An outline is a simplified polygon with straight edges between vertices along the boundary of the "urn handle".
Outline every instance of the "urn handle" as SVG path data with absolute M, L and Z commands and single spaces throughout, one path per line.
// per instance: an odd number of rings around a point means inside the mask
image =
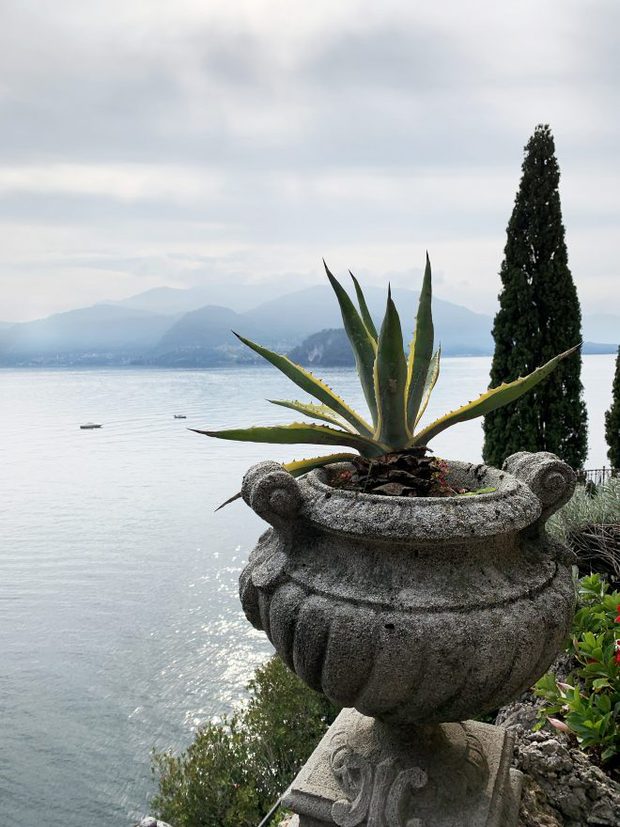
M 293 521 L 301 505 L 301 496 L 296 479 L 278 463 L 271 461 L 265 461 L 252 466 L 246 473 L 243 479 L 241 493 L 244 500 L 259 516 L 277 528 L 281 527 Z
M 545 521 L 572 497 L 576 483 L 576 475 L 572 468 L 553 453 L 547 452 L 518 452 L 508 457 L 503 464 L 503 469 L 516 477 L 528 486 L 540 501 L 542 506 L 541 521 Z

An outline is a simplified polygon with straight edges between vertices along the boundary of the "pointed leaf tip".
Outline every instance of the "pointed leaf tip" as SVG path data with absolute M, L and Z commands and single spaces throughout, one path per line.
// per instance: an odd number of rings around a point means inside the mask
M 378 333 L 367 304 L 363 291 L 359 282 L 350 269 L 349 273 L 353 282 L 357 297 L 362 319 L 369 333 L 375 342 L 378 340 Z
M 224 502 L 214 509 L 214 513 L 224 508 L 224 507 L 241 498 L 241 492 L 237 492 L 237 493 L 229 498 Z
M 352 348 L 362 389 L 374 423 L 377 415 L 374 391 L 373 372 L 376 350 L 376 342 L 348 294 L 337 279 L 326 269 L 327 275 L 338 301 L 346 334 Z

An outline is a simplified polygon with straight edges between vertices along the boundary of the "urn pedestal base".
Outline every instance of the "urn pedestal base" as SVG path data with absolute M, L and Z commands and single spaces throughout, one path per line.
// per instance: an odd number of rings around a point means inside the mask
M 284 799 L 284 806 L 298 815 L 300 827 L 448 827 L 517 827 L 522 778 L 521 773 L 511 767 L 513 744 L 511 735 L 501 728 L 473 721 L 414 727 L 404 732 L 383 724 L 352 709 L 345 709 L 339 715 L 292 784 Z

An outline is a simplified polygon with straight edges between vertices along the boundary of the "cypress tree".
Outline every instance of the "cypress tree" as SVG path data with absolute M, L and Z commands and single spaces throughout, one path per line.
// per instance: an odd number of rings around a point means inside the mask
M 620 346 L 617 355 L 612 394 L 612 403 L 610 408 L 605 414 L 605 435 L 608 446 L 609 446 L 608 455 L 612 468 L 620 469 Z
M 552 134 L 548 125 L 538 125 L 526 146 L 520 184 L 507 230 L 507 238 L 500 274 L 503 287 L 499 296 L 500 307 L 493 326 L 495 349 L 491 370 L 491 387 L 525 375 L 558 354 L 581 342 L 581 312 L 576 290 L 569 267 L 559 193 L 560 173 Z M 551 451 L 575 468 L 582 468 L 587 452 L 587 417 L 580 378 L 581 356 L 578 352 L 562 362 L 550 376 L 520 400 L 487 416 L 484 422 L 484 457 L 486 462 L 499 466 L 507 456 L 517 451 Z

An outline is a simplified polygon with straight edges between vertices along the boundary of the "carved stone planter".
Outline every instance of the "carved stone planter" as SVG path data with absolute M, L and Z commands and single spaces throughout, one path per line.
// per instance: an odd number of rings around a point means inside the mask
M 575 473 L 553 455 L 520 453 L 508 458 L 502 471 L 482 465 L 450 462 L 452 483 L 470 488 L 493 486 L 496 492 L 468 497 L 406 498 L 359 494 L 329 487 L 325 470 L 314 471 L 297 482 L 276 463 L 257 464 L 245 475 L 242 491 L 245 501 L 273 526 L 260 539 L 239 581 L 243 608 L 251 624 L 265 632 L 282 658 L 307 684 L 343 706 L 356 708 L 357 724 L 346 718 L 351 742 L 332 743 L 320 758 L 321 773 L 340 784 L 342 795 L 318 812 L 307 813 L 301 824 L 380 825 L 510 825 L 505 813 L 495 822 L 476 799 L 471 784 L 491 807 L 488 783 L 509 785 L 508 766 L 499 771 L 505 743 L 490 764 L 491 738 L 476 725 L 429 729 L 429 725 L 461 721 L 502 706 L 532 684 L 548 668 L 567 633 L 574 609 L 574 590 L 566 551 L 547 540 L 543 522 L 572 495 Z M 363 766 L 372 766 L 373 779 L 383 760 L 383 776 L 393 778 L 384 791 L 357 821 L 344 814 L 353 791 L 362 789 Z M 457 796 L 454 783 L 444 794 L 428 792 L 442 774 L 438 766 L 472 765 L 471 756 L 480 754 L 484 759 Z M 403 801 L 408 796 L 421 804 L 424 816 L 412 816 Z M 442 814 L 430 817 L 428 808 L 442 799 Z M 400 776 L 404 795 L 388 794 Z M 416 756 L 412 766 L 403 755 Z M 463 802 L 471 803 L 466 815 Z

